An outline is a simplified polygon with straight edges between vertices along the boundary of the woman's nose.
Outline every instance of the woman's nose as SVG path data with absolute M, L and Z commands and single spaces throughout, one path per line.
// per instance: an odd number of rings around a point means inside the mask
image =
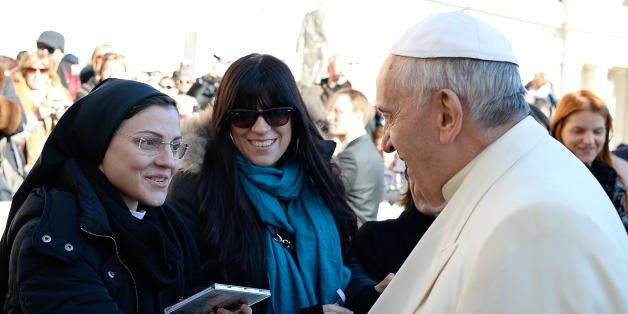
M 155 162 L 160 165 L 166 167 L 175 168 L 178 166 L 179 160 L 178 158 L 175 158 L 175 154 L 172 149 L 171 146 L 166 144 L 162 146 L 159 152 L 159 153 L 156 157 Z
M 584 141 L 586 144 L 590 144 L 594 142 L 594 134 L 591 132 L 587 132 L 584 137 Z
M 251 128 L 252 131 L 258 133 L 264 133 L 268 131 L 271 127 L 263 117 L 262 115 L 259 115 L 255 123 Z

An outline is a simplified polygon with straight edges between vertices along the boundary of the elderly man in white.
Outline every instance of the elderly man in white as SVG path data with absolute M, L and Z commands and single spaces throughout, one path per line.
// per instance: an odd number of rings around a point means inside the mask
M 377 82 L 377 105 L 385 119 L 384 148 L 390 152 L 396 150 L 415 174 L 415 182 L 431 205 L 447 204 L 445 208 L 425 234 L 369 313 L 628 313 L 628 238 L 611 203 L 596 180 L 576 157 L 548 135 L 547 131 L 529 116 L 515 56 L 507 39 L 490 25 L 459 10 L 430 16 L 410 29 L 394 47 L 381 69 Z

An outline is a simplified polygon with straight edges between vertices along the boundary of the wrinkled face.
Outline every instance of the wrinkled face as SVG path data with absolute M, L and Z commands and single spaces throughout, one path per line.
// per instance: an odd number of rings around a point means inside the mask
M 385 121 L 382 139 L 383 150 L 389 153 L 397 151 L 400 158 L 405 161 L 408 168 L 412 168 L 415 174 L 415 183 L 426 197 L 441 195 L 440 186 L 434 184 L 435 169 L 442 166 L 439 162 L 441 156 L 437 152 L 439 136 L 437 122 L 438 114 L 437 109 L 438 105 L 434 97 L 423 104 L 417 104 L 418 100 L 411 97 L 401 97 L 401 92 L 395 87 L 400 84 L 392 84 L 388 81 L 400 79 L 395 75 L 387 75 L 390 58 L 384 65 L 377 82 L 377 91 L 376 100 L 378 109 Z
M 590 165 L 603 148 L 606 138 L 607 130 L 605 126 L 605 119 L 601 114 L 586 110 L 571 114 L 565 121 L 563 129 L 561 133 L 563 144 L 583 162 Z
M 233 142 L 241 154 L 255 165 L 260 166 L 274 166 L 286 151 L 290 143 L 292 134 L 291 119 L 284 125 L 280 126 L 271 126 L 261 115 L 257 117 L 254 125 L 248 128 L 241 128 L 231 125 L 231 134 Z
M 42 63 L 38 61 L 33 64 L 28 68 L 24 70 L 23 74 L 27 85 L 31 90 L 41 90 L 46 88 L 49 78 L 49 68 Z
M 328 121 L 328 133 L 332 136 L 346 136 L 353 130 L 356 128 L 360 128 L 360 124 L 362 123 L 362 116 L 358 113 L 353 111 L 353 105 L 348 95 L 341 94 L 339 95 L 334 95 L 330 100 L 327 106 L 326 120 Z
M 174 158 L 169 144 L 163 145 L 155 156 L 140 149 L 137 141 L 121 134 L 126 134 L 133 137 L 153 138 L 165 142 L 170 142 L 181 137 L 178 113 L 173 106 L 166 107 L 157 105 L 153 105 L 141 111 L 132 117 L 122 122 L 117 132 L 112 138 L 100 168 L 107 178 L 120 192 L 124 201 L 130 209 L 136 210 L 139 202 L 152 207 L 162 205 L 165 200 L 169 184 L 172 177 L 177 169 L 179 160 Z

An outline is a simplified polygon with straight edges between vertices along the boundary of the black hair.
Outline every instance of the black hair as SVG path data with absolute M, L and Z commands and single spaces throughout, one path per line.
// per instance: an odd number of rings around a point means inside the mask
M 344 189 L 337 170 L 323 152 L 332 152 L 308 114 L 296 83 L 288 66 L 280 60 L 270 55 L 250 54 L 234 62 L 227 70 L 216 93 L 212 123 L 212 136 L 208 142 L 202 168 L 203 178 L 198 192 L 203 196 L 199 213 L 202 222 L 200 240 L 201 254 L 207 262 L 208 257 L 216 263 L 214 267 L 218 270 L 217 279 L 257 286 L 267 285 L 265 266 L 265 244 L 264 227 L 253 204 L 245 195 L 238 174 L 236 163 L 236 148 L 230 137 L 231 124 L 228 111 L 235 108 L 251 108 L 290 107 L 294 109 L 291 119 L 292 131 L 292 140 L 279 163 L 283 162 L 288 158 L 293 158 L 302 164 L 309 181 L 322 198 L 334 217 L 340 236 L 344 253 L 348 252 L 348 248 L 356 230 L 356 217 L 345 200 Z

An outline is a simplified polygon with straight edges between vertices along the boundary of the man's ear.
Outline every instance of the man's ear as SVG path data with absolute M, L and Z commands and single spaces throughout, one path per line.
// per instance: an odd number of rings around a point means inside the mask
M 356 120 L 360 119 L 359 120 L 359 121 L 364 127 L 366 123 L 363 121 L 365 121 L 364 112 L 360 110 L 357 110 L 353 112 L 356 116 Z
M 462 126 L 463 114 L 462 103 L 456 93 L 448 89 L 443 89 L 438 91 L 435 95 L 439 110 L 438 115 L 439 139 L 441 143 L 446 144 L 453 142 L 461 130 Z

